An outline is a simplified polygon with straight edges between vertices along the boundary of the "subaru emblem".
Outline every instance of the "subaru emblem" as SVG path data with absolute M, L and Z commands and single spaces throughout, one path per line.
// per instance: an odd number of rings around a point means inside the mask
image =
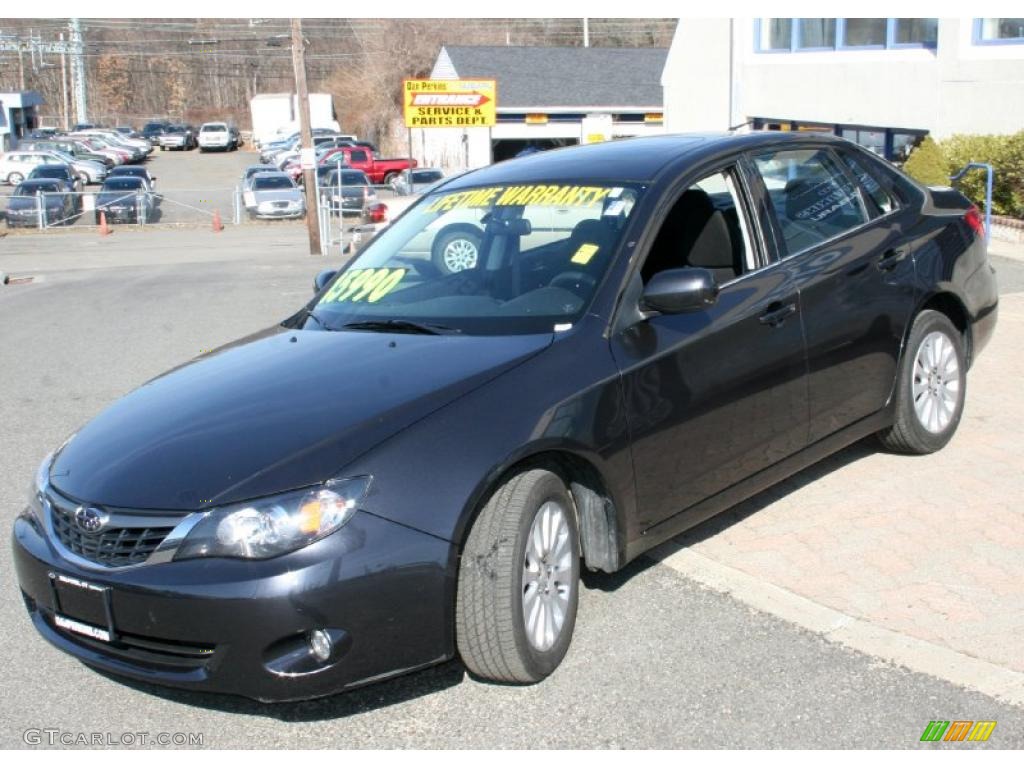
M 92 534 L 97 533 L 102 530 L 109 520 L 109 516 L 102 511 L 94 507 L 87 507 L 81 506 L 76 509 L 74 518 L 77 526 L 81 531 Z

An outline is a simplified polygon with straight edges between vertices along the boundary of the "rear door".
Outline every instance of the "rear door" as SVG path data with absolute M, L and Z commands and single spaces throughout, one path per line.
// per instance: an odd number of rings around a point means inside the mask
M 903 336 L 915 304 L 914 268 L 909 235 L 903 233 L 907 211 L 901 210 L 897 199 L 879 184 L 859 158 L 859 150 L 820 145 L 756 153 L 752 159 L 771 201 L 777 248 L 782 261 L 789 264 L 800 291 L 807 341 L 810 420 L 809 438 L 812 443 L 883 408 L 893 390 Z

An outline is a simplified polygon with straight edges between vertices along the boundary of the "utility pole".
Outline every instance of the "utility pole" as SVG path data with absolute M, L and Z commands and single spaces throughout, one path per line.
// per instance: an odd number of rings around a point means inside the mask
M 316 190 L 316 176 L 315 167 L 310 167 L 315 161 L 311 128 L 311 121 L 304 52 L 305 47 L 300 18 L 291 18 L 292 55 L 299 112 L 301 142 L 300 161 L 302 163 L 306 206 L 306 216 L 310 255 L 321 255 L 319 212 Z
M 61 62 L 61 88 L 62 104 L 63 126 L 65 130 L 70 130 L 68 90 L 68 78 L 66 50 L 64 44 L 64 34 L 60 32 Z
M 23 51 L 21 46 L 19 44 L 18 51 L 18 57 L 20 81 L 20 90 L 25 92 L 26 86 L 23 56 Z
M 586 16 L 583 19 L 583 47 L 589 47 L 589 20 Z
M 84 123 L 88 121 L 85 61 L 80 22 L 78 18 L 71 18 L 70 23 L 70 40 L 72 48 L 71 76 L 77 122 Z

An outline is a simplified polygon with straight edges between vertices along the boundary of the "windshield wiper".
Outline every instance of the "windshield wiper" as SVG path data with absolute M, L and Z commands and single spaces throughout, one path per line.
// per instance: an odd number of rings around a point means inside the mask
M 443 325 L 395 319 L 386 319 L 382 320 L 371 320 L 346 323 L 342 327 L 347 329 L 431 335 L 436 335 L 450 333 L 462 333 L 459 329 Z

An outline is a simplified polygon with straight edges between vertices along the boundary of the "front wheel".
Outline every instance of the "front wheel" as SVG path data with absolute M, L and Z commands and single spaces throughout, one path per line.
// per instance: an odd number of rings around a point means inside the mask
M 957 429 L 964 407 L 966 387 L 966 360 L 963 336 L 945 314 L 925 309 L 914 321 L 901 364 L 899 380 L 897 384 L 895 423 L 889 430 L 879 433 L 879 439 L 884 447 L 894 452 L 921 455 L 935 452 L 947 444 Z
M 24 178 L 23 174 L 16 172 L 14 172 L 8 175 L 7 180 L 9 185 L 16 186 L 22 182 Z
M 476 267 L 479 256 L 479 249 L 482 238 L 480 231 L 473 226 L 454 226 L 439 232 L 433 243 L 431 251 L 431 257 L 434 264 L 444 275 L 451 274 Z
M 493 493 L 474 523 L 462 553 L 456 601 L 456 634 L 459 653 L 468 670 L 481 677 L 500 682 L 535 683 L 550 675 L 562 661 L 570 645 L 577 612 L 580 568 L 579 539 L 573 501 L 559 475 L 539 467 L 515 475 Z

